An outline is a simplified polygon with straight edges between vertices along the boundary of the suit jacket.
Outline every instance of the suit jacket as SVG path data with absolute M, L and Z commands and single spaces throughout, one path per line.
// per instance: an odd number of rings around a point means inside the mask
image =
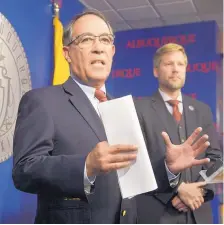
M 166 148 L 164 141 L 161 135 L 161 131 L 166 131 L 169 135 L 173 144 L 180 144 L 180 141 L 177 132 L 173 132 L 167 119 L 169 113 L 163 100 L 159 92 L 156 92 L 152 97 L 148 97 L 135 101 L 136 108 L 145 139 L 149 155 L 152 160 L 152 164 L 156 178 L 160 177 L 160 166 L 159 161 L 164 160 Z M 201 154 L 199 158 L 209 157 L 211 160 L 215 160 L 221 157 L 221 153 L 216 134 L 212 120 L 212 116 L 210 108 L 205 104 L 187 96 L 183 95 L 183 114 L 185 117 L 187 137 L 191 135 L 195 128 L 202 127 L 204 133 L 208 134 L 210 143 L 210 146 L 205 153 Z M 175 194 L 175 189 L 169 193 L 156 193 L 152 196 L 148 195 L 141 195 L 137 198 L 138 218 L 138 223 L 160 223 L 161 216 L 171 207 L 175 210 L 170 203 Z M 212 223 L 211 208 L 209 202 L 205 202 L 198 210 L 194 211 L 194 216 L 197 223 Z M 190 168 L 191 178 L 191 182 L 196 182 L 200 180 L 199 171 L 208 167 L 210 165 L 206 165 L 202 166 L 197 166 Z M 214 194 L 212 190 L 210 190 L 204 200 L 208 200 L 213 198 Z M 159 182 L 159 186 L 163 186 L 163 182 Z
M 38 196 L 36 223 L 126 223 L 136 223 L 136 218 L 135 199 L 123 200 L 121 198 L 116 172 L 97 176 L 92 194 L 86 195 L 84 191 L 84 173 L 85 161 L 88 154 L 99 142 L 107 140 L 102 122 L 86 95 L 70 77 L 67 82 L 62 85 L 33 90 L 25 94 L 20 103 L 14 137 L 13 178 L 16 188 L 22 191 L 37 194 Z

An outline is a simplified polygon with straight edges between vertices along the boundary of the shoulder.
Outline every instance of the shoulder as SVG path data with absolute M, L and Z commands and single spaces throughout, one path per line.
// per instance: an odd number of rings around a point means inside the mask
M 60 85 L 55 85 L 57 86 L 52 86 L 41 88 L 39 88 L 33 89 L 25 93 L 22 98 L 38 98 L 36 99 L 40 98 L 44 100 L 46 98 L 54 96 L 56 94 L 60 93 L 62 90 L 62 86 Z M 44 99 L 42 98 L 45 97 Z
M 46 105 L 53 101 L 54 99 L 58 99 L 57 98 L 63 90 L 61 85 L 56 85 L 58 86 L 52 86 L 41 88 L 33 89 L 25 93 L 22 97 L 20 103 L 20 105 L 29 104 L 33 105 L 36 104 L 46 104 Z
M 143 97 L 139 98 L 135 98 L 134 100 L 135 108 L 137 112 L 137 114 L 141 115 L 140 114 L 148 115 L 152 113 L 150 113 L 152 110 L 152 106 L 153 98 L 151 97 Z
M 199 110 L 207 110 L 205 111 L 209 110 L 210 112 L 210 108 L 208 104 L 207 106 L 207 104 L 203 102 L 188 96 L 184 95 L 183 96 L 183 99 L 184 103 L 183 101 L 184 105 L 187 101 L 188 104 L 190 104 Z
M 152 99 L 152 97 L 146 96 L 148 97 L 135 98 L 137 97 L 133 98 L 133 99 L 136 106 L 144 106 L 151 103 Z

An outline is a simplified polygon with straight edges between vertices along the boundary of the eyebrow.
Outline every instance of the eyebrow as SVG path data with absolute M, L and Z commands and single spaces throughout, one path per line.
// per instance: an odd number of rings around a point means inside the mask
M 105 33 L 99 34 L 101 35 L 96 35 L 92 33 L 88 32 L 86 32 L 79 35 L 76 35 L 75 38 L 80 36 L 87 35 L 92 35 L 97 36 L 106 35 L 110 34 L 108 35 L 112 35 L 114 34 L 103 32 Z

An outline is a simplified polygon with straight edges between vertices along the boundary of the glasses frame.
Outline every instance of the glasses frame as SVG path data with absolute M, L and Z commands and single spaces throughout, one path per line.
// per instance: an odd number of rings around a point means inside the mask
M 111 37 L 112 37 L 113 41 L 111 45 L 113 45 L 115 37 L 115 35 L 113 34 L 109 34 L 105 33 L 100 35 L 94 35 L 91 33 L 84 33 L 82 34 L 77 36 L 72 39 L 67 45 L 67 46 L 71 46 L 70 45 L 74 44 L 78 46 L 80 48 L 79 44 L 81 43 L 79 42 L 75 43 L 76 40 L 83 36 L 88 35 L 93 37 L 95 38 L 94 42 L 98 36 L 100 42 L 101 42 L 100 39 L 101 36 L 103 36 L 107 35 Z

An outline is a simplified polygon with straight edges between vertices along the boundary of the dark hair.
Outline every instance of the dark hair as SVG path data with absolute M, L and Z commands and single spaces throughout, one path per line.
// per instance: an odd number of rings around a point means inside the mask
M 73 26 L 78 19 L 84 16 L 89 15 L 94 15 L 102 19 L 107 25 L 111 33 L 112 34 L 113 34 L 113 30 L 110 24 L 103 14 L 100 12 L 96 10 L 89 10 L 75 16 L 64 29 L 63 36 L 63 45 L 65 46 L 69 44 L 72 40 L 73 36 Z

